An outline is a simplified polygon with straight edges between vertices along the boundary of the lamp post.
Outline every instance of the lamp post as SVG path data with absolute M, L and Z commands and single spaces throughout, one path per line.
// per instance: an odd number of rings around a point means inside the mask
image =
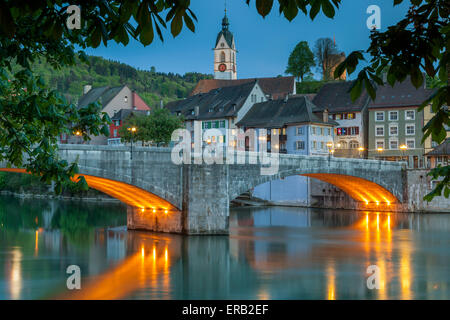
M 359 147 L 358 149 L 360 158 L 362 158 L 362 153 L 365 149 L 363 147 Z
M 127 130 L 131 132 L 131 145 L 130 156 L 130 160 L 132 160 L 133 150 L 133 144 L 134 134 L 136 133 L 137 129 L 137 128 L 133 126 L 134 127 L 127 128 Z
M 77 140 L 78 144 L 81 144 L 81 138 L 82 134 L 81 131 L 78 130 L 74 132 L 74 135 L 78 137 Z
M 329 152 L 329 161 L 331 158 L 332 153 L 334 153 L 333 147 L 333 143 L 331 142 L 329 142 L 325 145 L 327 145 Z
M 376 149 L 379 154 L 380 154 L 385 150 L 381 147 L 377 147 L 377 149 Z
M 401 159 L 403 162 L 404 155 L 405 157 L 405 152 L 408 148 L 406 144 L 404 144 L 399 147 L 401 151 Z

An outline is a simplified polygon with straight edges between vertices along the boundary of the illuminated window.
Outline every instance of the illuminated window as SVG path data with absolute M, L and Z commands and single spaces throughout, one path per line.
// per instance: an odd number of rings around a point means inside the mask
M 355 113 L 351 113 L 348 115 L 348 119 L 355 119 Z
M 124 96 L 124 102 L 128 102 L 128 97 L 126 96 Z
M 406 110 L 405 113 L 405 120 L 415 120 L 415 110 Z
M 350 149 L 355 149 L 359 148 L 359 142 L 357 141 L 352 140 L 351 142 L 350 140 Z

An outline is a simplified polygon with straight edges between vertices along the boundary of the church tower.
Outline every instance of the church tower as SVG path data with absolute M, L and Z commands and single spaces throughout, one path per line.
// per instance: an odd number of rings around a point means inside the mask
M 222 30 L 218 34 L 214 50 L 214 79 L 233 80 L 237 79 L 236 55 L 236 51 L 234 38 L 233 34 L 229 30 L 229 21 L 225 11 L 225 15 L 222 21 Z

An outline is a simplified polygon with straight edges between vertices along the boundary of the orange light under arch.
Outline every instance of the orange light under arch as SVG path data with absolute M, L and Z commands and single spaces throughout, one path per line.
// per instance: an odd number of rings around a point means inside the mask
M 167 201 L 147 191 L 129 184 L 117 181 L 84 174 L 76 175 L 72 180 L 76 181 L 79 176 L 83 176 L 85 179 L 89 187 L 93 188 L 134 207 L 143 208 L 160 209 L 170 211 L 178 211 L 177 208 Z M 22 173 L 28 173 L 25 169 L 9 168 L 0 168 L 0 171 Z
M 382 203 L 387 204 L 398 203 L 398 199 L 389 191 L 383 187 L 373 182 L 357 177 L 346 175 L 323 173 L 315 173 L 311 174 L 303 174 L 301 175 L 317 179 L 334 185 L 342 190 L 357 201 L 368 203 Z

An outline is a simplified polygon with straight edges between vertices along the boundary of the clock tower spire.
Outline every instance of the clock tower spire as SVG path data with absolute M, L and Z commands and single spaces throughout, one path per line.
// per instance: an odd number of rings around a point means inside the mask
M 214 78 L 217 79 L 229 80 L 233 80 L 237 79 L 236 55 L 237 51 L 236 51 L 234 38 L 233 34 L 229 30 L 229 21 L 227 16 L 226 3 L 225 4 L 225 14 L 222 20 L 222 30 L 218 33 L 214 50 Z

